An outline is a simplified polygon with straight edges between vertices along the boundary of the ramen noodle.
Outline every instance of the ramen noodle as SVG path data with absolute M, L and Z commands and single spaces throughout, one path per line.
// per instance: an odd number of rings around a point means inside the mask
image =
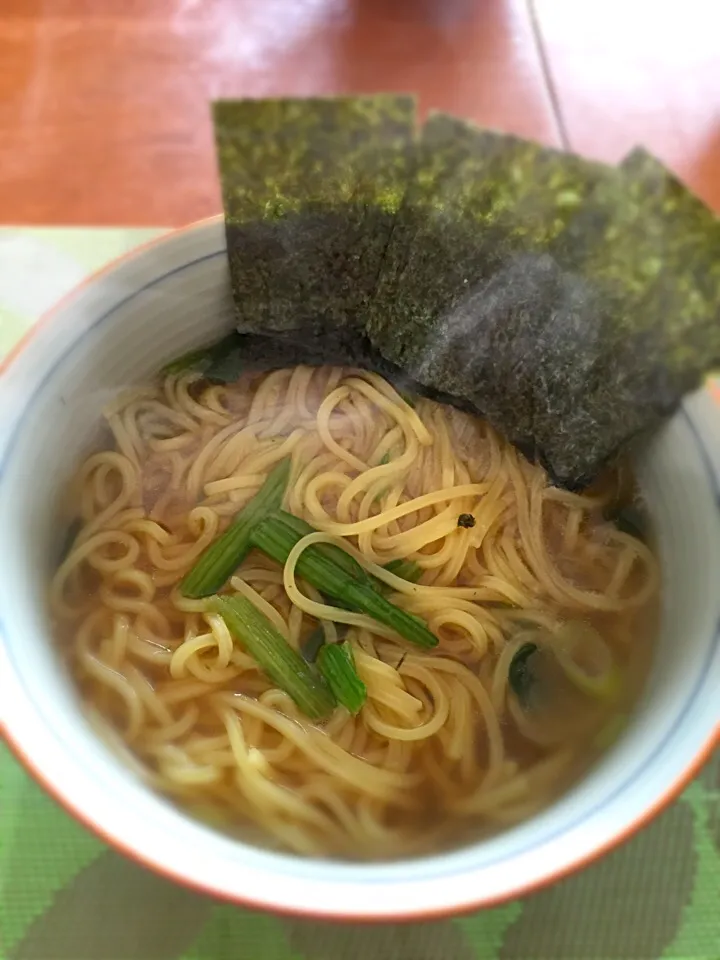
M 389 858 L 421 854 L 477 838 L 534 814 L 571 784 L 620 730 L 642 683 L 652 647 L 659 580 L 658 563 L 645 543 L 606 519 L 612 483 L 582 495 L 562 491 L 483 421 L 426 399 L 408 400 L 379 376 L 355 369 L 301 367 L 245 374 L 234 384 L 213 384 L 192 373 L 167 375 L 148 387 L 120 397 L 104 415 L 113 438 L 83 461 L 70 492 L 74 539 L 51 582 L 50 603 L 56 634 L 90 715 L 104 735 L 150 784 L 201 818 L 252 841 L 316 857 Z M 289 456 L 292 470 L 282 506 L 322 534 L 307 540 L 344 546 L 387 591 L 392 604 L 419 617 L 439 641 L 434 648 L 416 647 L 370 617 L 335 606 L 299 574 L 295 557 L 283 566 L 255 549 L 241 562 L 222 592 L 248 598 L 290 646 L 305 656 L 308 639 L 322 622 L 326 639 L 347 643 L 367 696 L 356 715 L 339 705 L 323 721 L 313 721 L 270 678 L 206 600 L 185 598 L 178 585 L 208 547 L 260 489 L 272 468 Z M 414 583 L 384 569 L 393 560 L 413 563 L 419 577 Z

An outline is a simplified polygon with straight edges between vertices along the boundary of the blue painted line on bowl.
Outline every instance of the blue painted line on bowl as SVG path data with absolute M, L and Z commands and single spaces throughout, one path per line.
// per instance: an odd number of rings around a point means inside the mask
M 22 418 L 24 414 L 40 396 L 43 390 L 58 368 L 73 351 L 81 339 L 94 332 L 119 310 L 142 294 L 172 277 L 180 274 L 200 263 L 222 256 L 227 257 L 226 247 L 196 258 L 153 279 L 114 304 L 113 307 L 99 317 L 62 353 L 49 370 L 46 378 L 30 398 L 23 412 L 18 420 L 6 445 L 0 466 L 0 483 L 3 476 L 7 461 L 10 457 L 22 425 Z
M 720 653 L 720 621 L 718 621 L 713 640 L 690 695 L 670 725 L 664 737 L 638 767 L 615 789 L 590 809 L 564 827 L 538 839 L 533 843 L 515 852 L 484 863 L 483 869 L 494 866 L 507 860 L 526 855 L 553 842 L 563 835 L 581 826 L 631 788 L 669 745 L 696 698 L 707 684 L 711 665 Z M 24 415 L 37 400 L 59 366 L 73 351 L 81 338 L 96 330 L 118 310 L 143 293 L 171 277 L 190 269 L 200 263 L 226 254 L 225 248 L 195 259 L 152 280 L 117 303 L 97 320 L 63 352 L 29 401 L 14 427 L 0 467 L 0 485 L 3 479 L 6 465 L 21 429 Z M 686 409 L 680 408 L 691 432 L 717 505 L 720 512 L 720 479 L 716 473 L 697 427 Z M 445 857 L 445 866 L 441 871 L 424 873 L 424 879 L 435 879 L 458 872 L 449 861 L 455 859 L 452 853 Z M 51 730 L 52 721 L 41 705 L 36 705 Z M 0 641 L 7 634 L 0 619 Z M 16 667 L 11 650 L 8 650 L 9 661 Z M 342 865 L 329 860 L 335 869 L 342 870 Z M 370 883 L 377 883 L 377 875 L 364 881 Z

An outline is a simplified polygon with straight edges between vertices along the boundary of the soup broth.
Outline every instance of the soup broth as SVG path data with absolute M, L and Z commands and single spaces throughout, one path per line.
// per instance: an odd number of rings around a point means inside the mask
M 194 374 L 172 374 L 121 398 L 105 414 L 113 440 L 82 463 L 71 489 L 73 539 L 52 580 L 49 602 L 57 638 L 91 716 L 152 786 L 207 820 L 258 842 L 307 855 L 378 859 L 417 855 L 476 838 L 533 815 L 567 788 L 617 735 L 642 686 L 655 636 L 659 573 L 657 561 L 643 540 L 605 518 L 616 495 L 611 482 L 581 496 L 558 489 L 485 422 L 426 399 L 408 400 L 378 375 L 350 369 L 299 367 L 244 375 L 234 384 L 215 385 Z M 356 715 L 339 705 L 323 720 L 313 720 L 269 676 L 208 600 L 183 597 L 181 580 L 285 457 L 292 462 L 283 508 L 350 550 L 371 576 L 381 575 L 389 601 L 420 619 L 439 641 L 433 649 L 415 646 L 365 615 L 349 617 L 320 590 L 256 548 L 243 559 L 221 592 L 248 598 L 290 646 L 311 662 L 319 639 L 346 645 L 367 696 Z M 411 564 L 411 580 L 382 572 L 393 560 Z

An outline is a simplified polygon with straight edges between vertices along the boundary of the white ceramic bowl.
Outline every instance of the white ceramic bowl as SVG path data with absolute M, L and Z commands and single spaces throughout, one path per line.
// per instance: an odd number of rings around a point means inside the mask
M 361 865 L 306 859 L 264 851 L 224 837 L 188 817 L 143 785 L 96 737 L 83 716 L 75 692 L 52 646 L 44 599 L 51 557 L 56 555 L 61 534 L 54 520 L 58 489 L 85 450 L 98 418 L 99 404 L 129 382 L 144 379 L 176 355 L 220 336 L 233 326 L 222 220 L 217 218 L 168 235 L 111 266 L 64 300 L 14 353 L 0 382 L 0 528 L 2 532 L 2 575 L 0 579 L 0 721 L 10 745 L 43 785 L 83 822 L 127 854 L 177 880 L 218 895 L 264 908 L 346 919 L 424 918 L 500 902 L 568 873 L 629 835 L 680 790 L 717 743 L 720 721 L 720 411 L 706 392 L 696 394 L 653 440 L 638 462 L 639 479 L 657 529 L 664 574 L 662 631 L 648 687 L 625 736 L 580 783 L 542 814 L 500 835 L 457 851 L 405 862 Z

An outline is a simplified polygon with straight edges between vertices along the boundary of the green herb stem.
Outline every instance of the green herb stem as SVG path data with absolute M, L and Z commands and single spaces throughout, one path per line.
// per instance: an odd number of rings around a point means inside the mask
M 535 676 L 529 661 L 538 650 L 538 644 L 527 642 L 522 644 L 514 654 L 509 667 L 508 679 L 510 687 L 515 694 L 521 706 L 525 708 L 529 705 L 530 695 L 535 682 Z
M 182 355 L 164 366 L 161 372 L 164 375 L 181 373 L 191 370 L 204 373 L 215 363 L 225 357 L 232 349 L 236 349 L 239 341 L 239 334 L 234 331 L 219 341 L 205 347 L 194 350 Z
M 170 362 L 162 368 L 161 375 L 172 375 L 185 372 L 191 370 L 198 370 L 201 372 L 206 368 L 210 361 L 210 348 L 201 348 L 182 355 Z
M 422 573 L 422 569 L 414 560 L 401 559 L 397 559 L 391 561 L 384 565 L 385 570 L 392 573 L 400 578 L 412 583 L 417 583 Z M 392 589 L 383 583 L 382 587 L 386 590 Z
M 337 564 L 335 555 L 330 556 L 318 545 L 310 545 L 300 556 L 296 567 L 298 575 L 335 601 L 353 610 L 367 615 L 390 628 L 409 641 L 421 647 L 434 647 L 439 642 L 422 619 L 405 611 L 391 603 L 366 581 L 357 579 L 349 573 L 347 564 Z M 279 563 L 284 565 L 292 549 L 307 534 L 298 532 L 295 523 L 296 519 L 279 510 L 252 529 L 251 538 L 253 544 Z
M 210 609 L 222 616 L 231 634 L 247 651 L 276 686 L 285 691 L 309 718 L 317 720 L 325 718 L 332 712 L 336 704 L 334 695 L 325 682 L 286 641 L 269 620 L 249 599 L 242 595 L 216 596 L 209 603 Z
M 321 647 L 317 656 L 317 662 L 318 668 L 339 703 L 347 709 L 353 715 L 357 714 L 367 699 L 367 689 L 357 672 L 352 653 L 352 649 L 347 642 L 332 644 L 327 644 Z
M 332 544 L 318 544 L 313 546 L 313 550 L 330 560 L 349 576 L 362 582 L 371 583 L 373 579 L 356 559 L 343 549 Z M 280 515 L 284 523 L 297 534 L 299 539 L 318 531 L 306 521 L 283 510 Z
M 317 660 L 317 656 L 320 650 L 325 643 L 325 629 L 321 623 L 310 633 L 300 645 L 300 652 L 304 660 L 308 663 L 314 664 Z
M 391 588 L 367 572 L 361 564 L 356 561 L 354 557 L 340 547 L 330 544 L 317 544 L 313 548 L 331 559 L 346 572 L 355 579 L 367 583 L 383 594 L 390 592 Z M 384 565 L 384 569 L 409 582 L 416 583 L 422 574 L 422 569 L 415 561 L 403 559 L 395 559 Z M 308 522 L 289 513 L 283 511 L 282 516 L 283 521 L 297 533 L 304 537 L 317 531 Z
M 220 589 L 246 557 L 252 547 L 251 533 L 254 526 L 280 507 L 289 481 L 291 462 L 288 457 L 277 464 L 269 474 L 260 490 L 237 515 L 229 526 L 202 554 L 180 584 L 180 590 L 183 596 L 189 598 L 201 598 L 215 593 Z

